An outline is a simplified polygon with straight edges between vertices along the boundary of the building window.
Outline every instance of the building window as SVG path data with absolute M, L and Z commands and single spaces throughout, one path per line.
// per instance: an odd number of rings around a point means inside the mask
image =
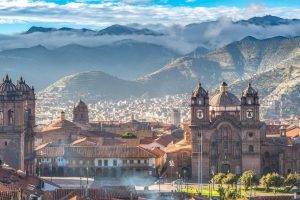
M 253 145 L 249 145 L 248 148 L 248 152 L 250 153 L 254 152 L 254 146 Z
M 4 144 L 6 147 L 8 145 L 7 141 L 5 141 Z
M 14 119 L 14 112 L 11 110 L 9 110 L 8 113 L 8 125 L 13 125 Z
M 255 135 L 251 132 L 249 132 L 248 135 L 249 138 L 253 138 L 253 135 Z
M 98 160 L 98 166 L 102 166 L 102 160 Z
M 142 163 L 140 162 L 142 161 L 138 160 L 138 164 Z
M 147 160 L 144 160 L 144 164 L 147 164 Z
M 125 164 L 127 164 L 127 160 L 123 160 L 123 164 L 127 165 Z
M 134 160 L 130 160 L 130 164 L 133 164 L 134 162 Z
M 3 113 L 4 112 L 0 111 L 0 126 L 3 126 L 4 125 L 4 121 L 2 120 L 4 120 Z
M 108 160 L 104 160 L 104 166 L 108 166 Z
M 228 141 L 224 141 L 224 150 L 228 150 Z
M 117 160 L 113 160 L 113 166 L 117 166 Z

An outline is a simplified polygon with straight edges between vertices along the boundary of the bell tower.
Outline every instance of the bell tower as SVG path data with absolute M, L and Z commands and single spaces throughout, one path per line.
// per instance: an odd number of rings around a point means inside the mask
M 259 99 L 258 94 L 255 89 L 251 86 L 251 84 L 250 82 L 246 89 L 242 92 L 241 99 L 241 121 L 249 121 L 247 122 L 254 121 L 259 121 Z
M 199 83 L 192 93 L 191 100 L 191 125 L 198 125 L 200 124 L 209 122 L 209 99 L 208 92 L 202 87 L 201 83 Z
M 74 107 L 73 112 L 73 122 L 75 122 L 83 124 L 88 124 L 89 122 L 89 115 L 88 106 L 80 99 Z

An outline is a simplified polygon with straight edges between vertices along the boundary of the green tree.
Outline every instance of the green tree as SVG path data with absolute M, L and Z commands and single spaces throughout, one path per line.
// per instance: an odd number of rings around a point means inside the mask
M 224 187 L 220 186 L 219 186 L 217 190 L 220 196 L 220 200 L 224 200 L 225 199 L 226 191 Z
M 295 172 L 296 173 L 290 173 L 285 180 L 285 184 L 288 186 L 292 186 L 296 184 L 300 179 L 300 178 L 299 174 Z
M 225 194 L 225 199 L 228 200 L 234 200 L 238 198 L 238 193 L 234 190 L 230 188 L 227 188 Z
M 275 188 L 281 187 L 284 183 L 284 177 L 281 176 L 277 173 L 270 173 L 268 174 L 263 176 L 260 180 L 261 185 L 265 188 L 266 191 L 269 191 L 270 187 L 277 187 Z
M 226 179 L 226 174 L 222 173 L 217 173 L 219 174 L 216 174 L 213 178 L 214 183 L 218 184 L 222 184 L 222 181 L 225 177 Z
M 237 180 L 236 175 L 232 173 L 228 173 L 226 176 L 226 177 L 223 178 L 222 181 L 223 184 L 228 184 L 233 185 L 236 181 Z
M 240 178 L 241 183 L 244 185 L 246 190 L 252 185 L 256 185 L 258 184 L 258 180 L 256 176 L 256 173 L 251 170 L 247 171 L 245 171 Z
M 130 132 L 127 132 L 123 134 L 122 137 L 124 139 L 133 139 L 137 138 L 137 136 Z

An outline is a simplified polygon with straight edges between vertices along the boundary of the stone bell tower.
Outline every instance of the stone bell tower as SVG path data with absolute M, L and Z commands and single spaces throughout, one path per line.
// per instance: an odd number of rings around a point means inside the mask
M 35 97 L 34 88 L 28 86 L 22 77 L 18 80 L 16 86 L 12 81 L 7 74 L 0 86 L 0 160 L 5 163 L 14 168 L 19 169 L 30 174 L 34 174 L 34 134 L 33 129 L 35 125 Z

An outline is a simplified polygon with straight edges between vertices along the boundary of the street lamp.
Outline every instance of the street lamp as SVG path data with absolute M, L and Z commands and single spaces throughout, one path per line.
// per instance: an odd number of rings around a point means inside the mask
M 200 148 L 198 150 L 198 190 L 202 192 L 202 181 L 203 183 L 202 176 L 203 176 L 202 171 L 203 165 L 202 167 L 203 162 L 202 164 L 203 156 L 203 132 L 201 131 L 198 133 L 198 137 L 200 137 Z
M 251 173 L 250 178 L 250 197 L 252 197 L 252 181 L 253 175 Z
M 160 192 L 160 179 L 161 181 L 160 176 L 160 171 L 158 169 L 158 178 L 159 190 L 159 194 Z
M 171 169 L 171 182 L 173 186 L 172 180 L 173 182 L 173 168 L 175 165 L 174 161 L 172 160 L 170 160 L 169 163 L 169 165 Z
M 88 168 L 89 167 L 86 167 L 87 175 L 87 189 L 88 187 L 89 183 L 88 176 L 89 178 Z

